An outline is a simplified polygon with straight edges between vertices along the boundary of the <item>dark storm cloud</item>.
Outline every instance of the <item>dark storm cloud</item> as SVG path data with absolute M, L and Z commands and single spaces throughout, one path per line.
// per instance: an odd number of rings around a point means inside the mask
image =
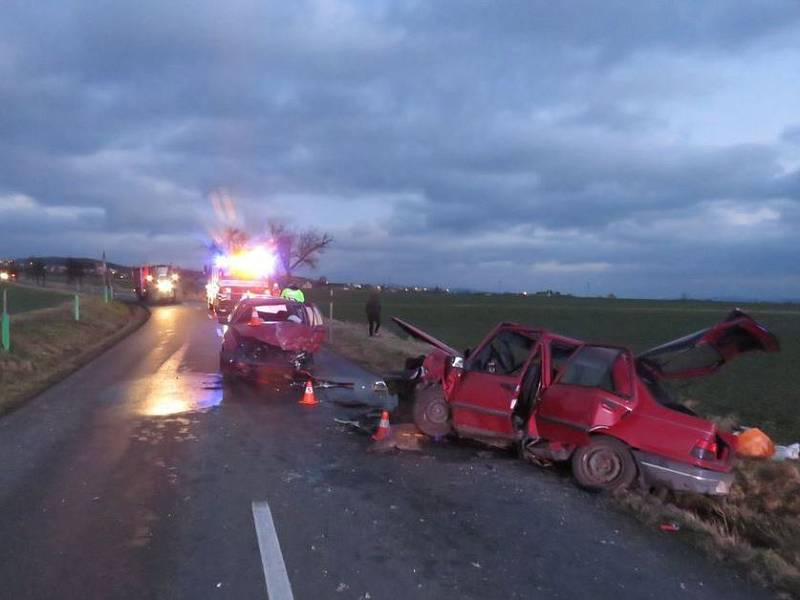
M 334 2 L 242 2 L 4 3 L 0 23 L 0 254 L 98 253 L 104 247 L 122 261 L 169 259 L 199 265 L 212 219 L 208 194 L 223 187 L 235 198 L 241 224 L 260 227 L 271 217 L 330 229 L 338 241 L 321 266 L 331 277 L 481 287 L 556 287 L 577 292 L 594 280 L 594 290 L 633 294 L 726 293 L 749 280 L 769 297 L 800 296 L 795 259 L 800 191 L 795 107 L 800 100 L 796 86 L 781 87 L 781 73 L 800 56 L 800 10 L 794 2 L 549 3 L 541 2 Z

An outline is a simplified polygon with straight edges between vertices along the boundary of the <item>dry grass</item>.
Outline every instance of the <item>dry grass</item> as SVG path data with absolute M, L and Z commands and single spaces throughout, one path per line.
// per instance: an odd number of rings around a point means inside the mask
M 329 344 L 339 353 L 353 361 L 378 374 L 385 374 L 402 370 L 406 358 L 415 357 L 426 354 L 431 351 L 431 346 L 409 339 L 402 338 L 390 332 L 381 331 L 380 337 L 369 337 L 366 325 L 359 325 L 354 323 L 334 320 Z
M 800 468 L 793 462 L 746 460 L 736 466 L 736 482 L 727 498 L 715 498 L 686 493 L 670 493 L 663 502 L 647 494 L 632 492 L 616 494 L 616 501 L 654 527 L 665 521 L 674 521 L 682 525 L 680 533 L 724 562 L 733 563 L 743 568 L 754 580 L 769 585 L 787 597 L 800 597 Z
M 17 315 L 11 317 L 11 353 L 0 351 L 0 414 L 11 409 L 38 391 L 82 365 L 112 340 L 123 337 L 135 323 L 133 309 L 127 305 L 117 302 L 106 304 L 98 297 L 86 296 L 81 299 L 81 321 L 73 321 L 72 302 L 66 302 L 58 306 Z

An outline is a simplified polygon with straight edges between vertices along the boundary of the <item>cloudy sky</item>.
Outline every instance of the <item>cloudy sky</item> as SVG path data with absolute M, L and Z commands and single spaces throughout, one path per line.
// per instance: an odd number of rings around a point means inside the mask
M 202 265 L 210 232 L 222 225 L 210 197 L 224 194 L 235 202 L 239 224 L 257 234 L 269 219 L 324 229 L 336 238 L 317 272 L 330 278 L 483 288 L 542 289 L 652 297 L 705 296 L 800 298 L 800 3 L 788 1 L 535 2 L 305 1 L 228 0 L 105 2 L 3 0 L 0 10 L 0 255 L 101 255 L 120 262 L 171 261 L 190 266 Z

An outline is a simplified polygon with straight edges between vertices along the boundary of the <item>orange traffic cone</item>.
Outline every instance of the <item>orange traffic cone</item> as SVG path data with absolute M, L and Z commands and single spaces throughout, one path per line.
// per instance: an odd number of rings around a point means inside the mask
M 375 441 L 380 441 L 386 439 L 390 434 L 390 430 L 389 413 L 387 410 L 383 410 L 380 422 L 377 429 L 371 438 Z
M 263 320 L 259 316 L 256 308 L 253 308 L 250 319 L 247 325 L 254 326 L 258 326 L 263 324 Z
M 319 404 L 319 401 L 316 399 L 313 387 L 312 381 L 313 380 L 309 379 L 306 384 L 304 394 L 302 398 L 299 402 L 299 404 L 304 405 L 308 405 L 310 406 Z

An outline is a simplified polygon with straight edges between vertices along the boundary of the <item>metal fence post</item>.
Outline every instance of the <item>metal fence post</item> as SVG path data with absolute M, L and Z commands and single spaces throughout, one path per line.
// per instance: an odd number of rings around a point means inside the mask
M 330 289 L 330 293 L 329 316 L 329 341 L 333 341 L 333 329 L 334 299 L 333 301 L 334 293 L 334 289 L 331 285 Z
M 0 342 L 4 351 L 10 352 L 10 320 L 7 308 L 7 289 L 3 288 L 3 308 L 2 315 L 0 318 L 1 323 L 0 326 Z

